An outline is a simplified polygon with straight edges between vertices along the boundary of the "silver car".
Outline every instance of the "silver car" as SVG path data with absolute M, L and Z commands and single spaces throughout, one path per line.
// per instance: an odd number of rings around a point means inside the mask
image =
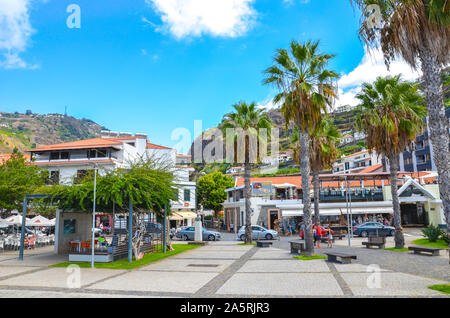
M 177 238 L 180 238 L 185 241 L 192 240 L 196 239 L 195 238 L 195 227 L 193 226 L 192 226 L 184 228 L 176 233 Z M 217 232 L 213 231 L 207 230 L 204 228 L 202 228 L 202 237 L 203 241 L 217 241 L 221 239 L 221 234 Z
M 277 232 L 273 230 L 269 230 L 260 226 L 254 225 L 252 227 L 252 239 L 255 240 L 259 240 L 263 239 L 270 240 L 277 238 L 278 234 Z M 238 233 L 238 237 L 241 241 L 245 241 L 245 226 L 242 226 L 239 231 Z

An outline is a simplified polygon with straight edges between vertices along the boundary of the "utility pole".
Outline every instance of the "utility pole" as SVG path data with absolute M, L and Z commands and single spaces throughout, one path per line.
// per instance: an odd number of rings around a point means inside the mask
M 91 266 L 92 270 L 94 268 L 95 248 L 95 233 L 96 225 L 95 227 L 96 221 L 96 183 L 97 171 L 97 167 L 95 167 L 94 170 L 94 192 L 93 207 L 92 226 L 92 231 L 91 250 Z

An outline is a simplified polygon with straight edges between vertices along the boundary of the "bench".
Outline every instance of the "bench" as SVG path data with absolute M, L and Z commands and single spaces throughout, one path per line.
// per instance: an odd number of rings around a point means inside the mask
M 339 240 L 343 240 L 343 238 L 347 235 L 345 234 L 339 233 L 337 234 L 333 234 L 333 239 L 338 238 Z
M 299 241 L 290 241 L 291 254 L 298 253 L 296 254 L 300 254 L 305 251 L 305 246 L 303 242 Z
M 442 249 L 438 248 L 429 247 L 423 246 L 410 246 L 408 249 L 415 252 L 414 253 L 414 254 L 427 253 L 431 253 L 431 256 L 439 256 Z
M 382 236 L 369 236 L 368 241 L 366 242 L 361 242 L 363 243 L 361 244 L 366 246 L 366 248 L 370 248 L 372 246 L 378 246 L 380 249 L 385 247 L 386 241 L 386 237 Z
M 328 256 L 328 261 L 331 262 L 338 262 L 336 258 L 340 258 L 340 262 L 343 264 L 350 264 L 352 259 L 357 259 L 357 256 L 353 254 L 349 254 L 336 252 L 326 252 L 328 253 L 324 253 Z
M 272 244 L 272 242 L 264 241 L 257 241 L 256 244 L 257 242 L 257 247 L 266 248 L 271 246 Z

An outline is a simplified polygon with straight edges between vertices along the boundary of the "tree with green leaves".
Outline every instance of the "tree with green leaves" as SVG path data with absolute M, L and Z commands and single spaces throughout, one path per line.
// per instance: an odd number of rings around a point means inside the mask
M 423 130 L 423 119 L 426 114 L 426 108 L 424 104 L 422 96 L 418 93 L 419 88 L 417 84 L 401 80 L 401 76 L 389 77 L 384 78 L 380 77 L 372 84 L 367 83 L 363 84 L 362 91 L 357 96 L 361 103 L 359 107 L 361 111 L 356 123 L 359 131 L 363 131 L 366 135 L 367 144 L 370 151 L 376 151 L 377 154 L 388 158 L 390 167 L 391 183 L 391 189 L 394 213 L 395 239 L 395 248 L 400 249 L 404 247 L 404 239 L 401 224 L 400 205 L 398 195 L 398 181 L 399 155 L 405 151 L 407 147 L 410 147 L 417 134 Z
M 221 211 L 223 207 L 223 203 L 227 200 L 227 194 L 224 190 L 234 187 L 234 179 L 220 172 L 213 172 L 213 173 L 205 175 L 199 178 L 197 182 L 197 187 L 196 191 L 197 195 L 197 203 L 202 205 L 205 209 L 209 209 L 214 211 L 215 218 L 217 216 L 219 211 Z
M 439 176 L 439 189 L 445 212 L 448 233 L 450 236 L 450 177 L 449 124 L 445 112 L 442 74 L 444 68 L 448 66 L 450 59 L 450 1 L 446 0 L 350 0 L 360 8 L 363 13 L 361 18 L 360 37 L 370 48 L 381 46 L 387 66 L 397 56 L 401 56 L 412 68 L 421 68 L 423 75 L 422 85 L 426 98 L 426 104 L 428 109 L 430 137 L 433 146 L 434 160 L 436 164 Z M 379 9 L 379 17 L 377 12 L 373 12 L 374 8 Z
M 163 219 L 163 211 L 170 203 L 174 196 L 174 190 L 177 186 L 174 182 L 174 173 L 165 166 L 161 166 L 156 161 L 140 159 L 130 165 L 129 169 L 118 168 L 111 170 L 106 169 L 97 174 L 96 187 L 96 210 L 105 213 L 128 213 L 130 199 L 133 204 L 133 221 L 135 230 L 139 233 L 143 225 L 143 214 L 151 212 L 155 213 L 159 220 Z M 36 190 L 37 193 L 50 195 L 51 202 L 63 210 L 70 210 L 92 213 L 94 193 L 94 181 L 93 174 L 88 174 L 75 185 L 58 185 L 42 187 Z M 133 250 L 136 258 L 139 252 L 139 247 L 142 241 L 138 235 L 134 237 L 139 238 L 133 240 Z M 170 239 L 167 246 L 171 250 Z
M 256 164 L 258 159 L 258 148 L 259 143 L 267 142 L 266 138 L 270 136 L 272 125 L 272 121 L 262 109 L 258 109 L 255 103 L 248 104 L 243 101 L 233 106 L 235 111 L 225 115 L 219 127 L 224 134 L 225 138 L 227 144 L 232 144 L 234 149 L 234 156 L 233 161 L 237 163 L 243 163 L 244 167 L 244 171 L 245 191 L 244 189 L 246 221 L 245 222 L 245 244 L 251 244 L 252 240 L 251 220 L 250 201 L 251 195 L 250 174 L 252 165 Z M 260 129 L 266 129 L 266 135 L 260 134 Z M 230 130 L 234 131 L 230 136 Z M 227 147 L 227 152 L 230 150 Z
M 316 225 L 320 220 L 320 211 L 319 207 L 320 197 L 320 192 L 319 173 L 325 169 L 332 167 L 332 165 L 337 159 L 339 155 L 339 151 L 337 145 L 339 142 L 341 135 L 337 128 L 330 117 L 324 117 L 321 121 L 311 133 L 310 148 L 310 162 L 313 178 L 312 176 L 314 192 L 314 218 Z M 295 125 L 291 140 L 294 144 L 299 144 L 299 129 Z M 300 156 L 299 149 L 294 149 L 294 159 L 300 164 Z
M 282 104 L 281 111 L 284 116 L 287 126 L 292 122 L 298 127 L 300 144 L 302 185 L 303 197 L 303 222 L 305 229 L 305 254 L 309 256 L 314 254 L 312 230 L 310 186 L 310 136 L 328 109 L 333 106 L 336 95 L 336 89 L 334 82 L 338 77 L 337 73 L 326 68 L 334 55 L 320 53 L 318 49 L 319 42 L 312 42 L 300 43 L 292 41 L 290 51 L 283 49 L 278 49 L 274 60 L 274 65 L 265 70 L 266 77 L 263 83 L 273 85 L 281 92 L 275 97 L 274 102 Z
M 0 212 L 2 212 L 2 216 L 5 217 L 13 210 L 21 211 L 23 206 L 23 200 L 27 194 L 32 194 L 35 190 L 37 188 L 44 185 L 46 176 L 48 177 L 48 173 L 46 171 L 42 171 L 39 167 L 28 164 L 21 152 L 15 151 L 7 161 L 0 166 Z

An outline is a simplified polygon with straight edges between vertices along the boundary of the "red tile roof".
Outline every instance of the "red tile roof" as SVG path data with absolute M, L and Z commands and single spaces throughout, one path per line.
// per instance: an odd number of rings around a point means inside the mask
M 117 139 L 119 138 L 94 138 L 92 139 L 82 140 L 50 145 L 44 146 L 34 149 L 26 150 L 29 152 L 37 152 L 57 150 L 85 149 L 94 148 L 101 148 L 117 146 L 122 145 L 122 142 Z
M 302 179 L 301 176 L 286 176 L 284 177 L 273 177 L 251 178 L 251 183 L 256 182 L 272 182 L 273 185 L 279 185 L 287 183 L 290 184 L 295 185 L 297 189 L 301 189 L 302 185 L 301 183 Z M 386 186 L 390 185 L 390 177 L 389 173 L 385 174 L 380 174 L 380 179 L 374 180 L 367 180 L 363 182 L 366 187 L 380 187 L 384 184 Z M 336 175 L 336 181 L 321 180 L 321 183 L 324 188 L 340 188 L 343 181 L 339 181 L 339 176 L 346 176 L 344 175 Z M 406 172 L 399 172 L 398 176 L 400 185 L 402 181 L 401 178 L 408 176 L 415 178 L 416 179 L 427 175 L 431 172 L 408 173 Z M 349 181 L 349 186 L 355 188 L 361 187 L 361 181 L 357 180 L 352 180 L 354 181 Z M 244 186 L 244 178 L 242 177 L 237 178 L 235 183 L 235 187 L 239 187 Z M 427 182 L 433 182 L 437 179 L 435 177 L 433 178 L 427 179 Z M 379 175 L 377 173 L 373 173 L 369 174 L 375 177 Z M 325 175 L 321 177 L 328 177 L 329 179 L 330 175 Z M 361 174 L 362 178 L 365 175 Z M 311 187 L 313 186 L 311 183 Z M 312 176 L 311 179 L 312 182 Z
M 147 145 L 146 149 L 161 149 L 170 150 L 173 148 L 170 148 L 163 146 L 158 145 L 150 143 L 147 143 Z
M 383 164 L 379 164 L 377 165 L 371 166 L 361 171 L 360 173 L 369 173 L 378 172 L 382 172 Z
M 8 160 L 9 160 L 12 155 L 13 154 L 7 153 L 2 153 L 4 154 L 0 154 L 0 165 L 4 163 Z M 26 161 L 30 161 L 31 159 L 31 158 L 30 154 L 26 153 L 22 155 L 24 156 Z
M 65 161 L 51 161 L 37 162 L 33 162 L 29 164 L 32 165 L 37 166 L 56 165 L 67 165 L 74 164 L 72 165 L 85 164 L 93 163 L 102 164 L 107 163 L 111 163 L 115 162 L 111 159 L 107 159 L 103 160 L 87 160 L 69 161 L 71 160 Z

